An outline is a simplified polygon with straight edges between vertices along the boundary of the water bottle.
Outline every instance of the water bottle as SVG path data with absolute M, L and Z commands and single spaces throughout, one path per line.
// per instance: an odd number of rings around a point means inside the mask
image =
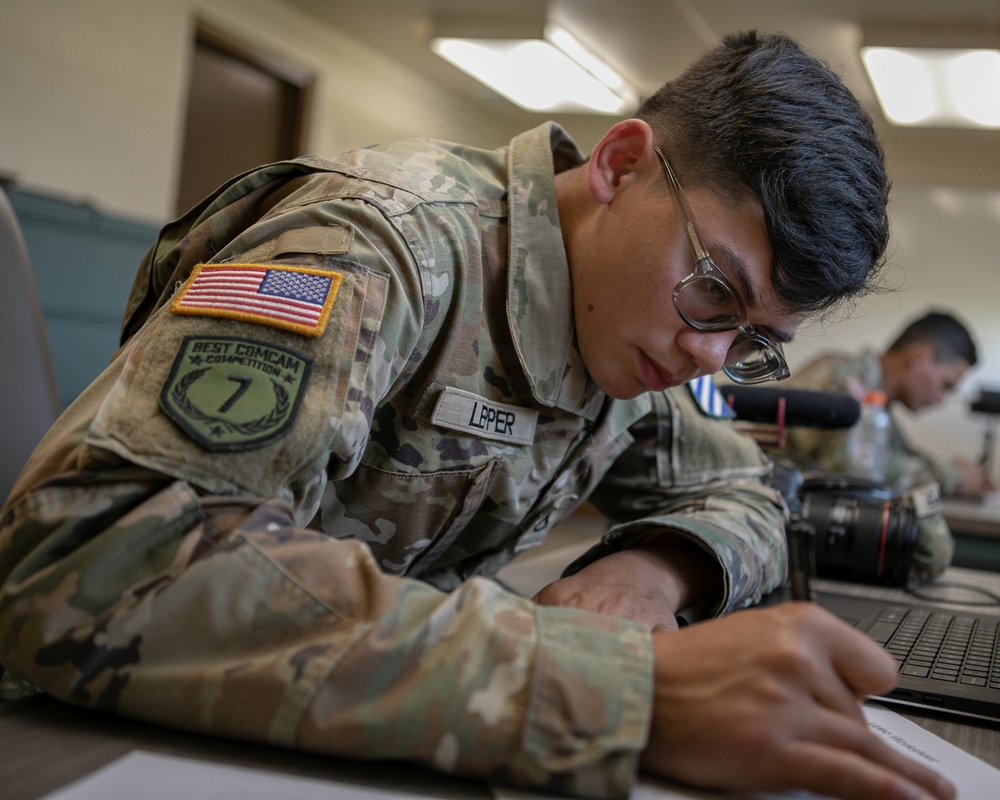
M 848 441 L 848 472 L 879 482 L 884 484 L 888 457 L 888 448 L 891 420 L 886 405 L 886 393 L 880 390 L 872 390 L 867 393 L 861 405 L 861 412 L 859 420 L 851 430 Z

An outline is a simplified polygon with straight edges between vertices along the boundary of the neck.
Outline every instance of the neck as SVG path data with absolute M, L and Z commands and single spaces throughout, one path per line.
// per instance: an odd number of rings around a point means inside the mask
M 585 165 L 555 175 L 555 187 L 561 232 L 571 271 L 574 263 L 573 255 L 580 230 L 586 214 L 589 194 L 587 183 L 587 171 Z

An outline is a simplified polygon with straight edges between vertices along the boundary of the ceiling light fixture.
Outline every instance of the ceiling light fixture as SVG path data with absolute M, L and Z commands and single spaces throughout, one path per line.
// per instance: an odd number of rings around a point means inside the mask
M 1000 128 L 1000 28 L 989 25 L 929 24 L 905 24 L 873 21 L 866 26 L 861 57 L 884 114 L 891 123 L 904 126 Z
M 532 112 L 622 115 L 633 112 L 637 105 L 637 94 L 627 81 L 562 27 L 549 23 L 542 26 L 541 37 L 481 35 L 463 37 L 445 34 L 445 29 L 439 26 L 430 45 L 434 52 L 520 107 Z
M 1000 50 L 966 50 L 935 48 L 906 48 L 864 47 L 862 51 L 862 58 L 884 113 L 889 120 L 900 125 L 1000 128 Z

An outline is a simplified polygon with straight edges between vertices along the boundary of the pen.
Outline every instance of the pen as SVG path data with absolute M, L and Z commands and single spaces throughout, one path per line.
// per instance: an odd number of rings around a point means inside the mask
M 812 547 L 813 528 L 801 520 L 797 515 L 793 516 L 786 529 L 788 545 L 789 561 L 789 583 L 792 600 L 809 601 L 814 600 L 811 588 L 811 580 L 814 576 L 815 568 Z

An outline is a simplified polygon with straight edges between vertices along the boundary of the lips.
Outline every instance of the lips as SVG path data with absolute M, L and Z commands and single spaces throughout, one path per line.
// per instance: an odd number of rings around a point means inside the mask
M 648 357 L 645 353 L 641 353 L 641 364 L 642 380 L 650 391 L 660 391 L 669 387 L 675 384 L 670 373 L 660 367 Z

